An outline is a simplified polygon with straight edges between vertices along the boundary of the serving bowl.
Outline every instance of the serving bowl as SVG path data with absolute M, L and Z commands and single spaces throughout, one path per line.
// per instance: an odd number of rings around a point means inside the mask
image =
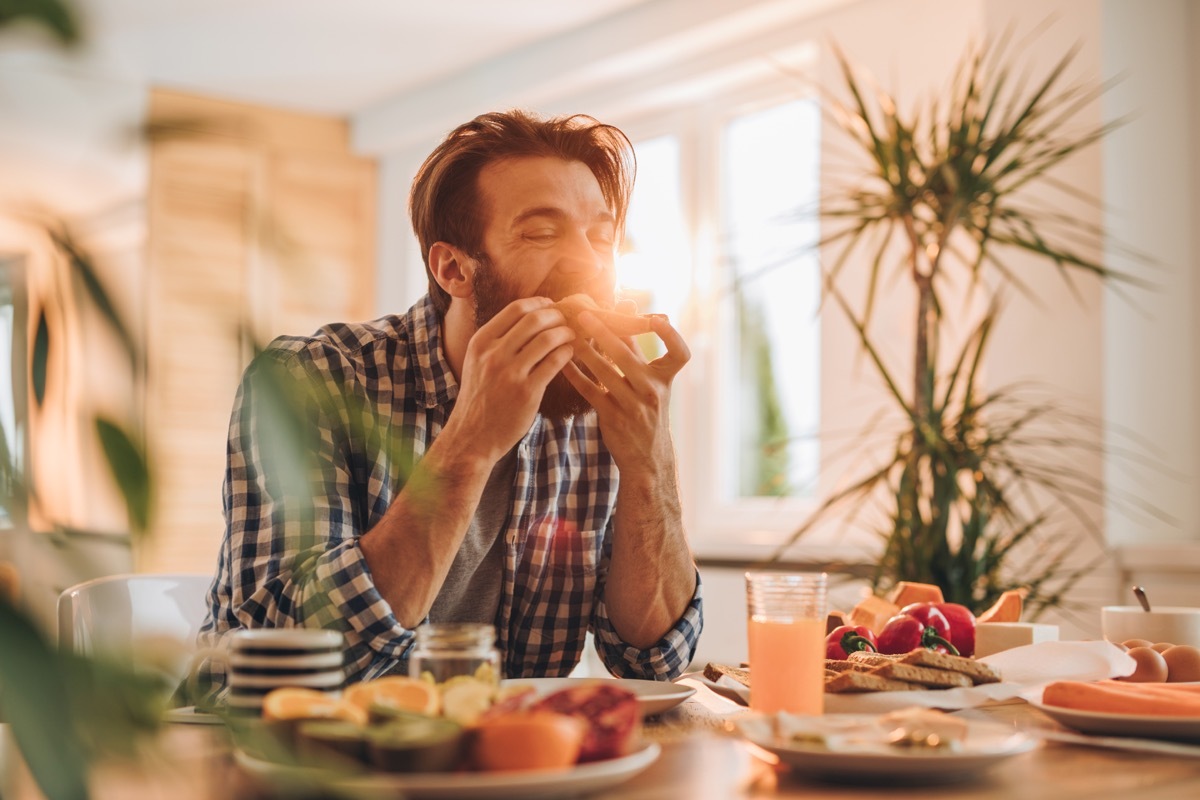
M 1101 609 L 1101 625 L 1104 638 L 1117 644 L 1130 639 L 1141 639 L 1156 643 L 1163 642 L 1200 647 L 1200 607 L 1156 606 L 1149 612 L 1138 606 L 1106 606 Z

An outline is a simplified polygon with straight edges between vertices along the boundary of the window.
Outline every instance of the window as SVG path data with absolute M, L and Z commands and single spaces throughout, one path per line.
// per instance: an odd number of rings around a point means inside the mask
M 638 178 L 627 221 L 626 240 L 617 268 L 623 293 L 637 300 L 641 309 L 668 314 L 687 339 L 694 359 L 676 381 L 674 424 L 689 532 L 699 552 L 773 542 L 797 523 L 815 495 L 820 455 L 820 272 L 816 254 L 820 113 L 816 101 L 790 93 L 746 107 L 714 101 L 712 108 L 646 120 L 628 127 L 638 156 Z

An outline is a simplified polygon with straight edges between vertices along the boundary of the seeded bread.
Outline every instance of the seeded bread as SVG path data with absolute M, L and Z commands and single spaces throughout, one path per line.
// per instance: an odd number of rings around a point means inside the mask
M 968 687 L 973 685 L 973 680 L 965 674 L 930 667 L 916 666 L 901 662 L 894 662 L 874 668 L 871 673 L 885 677 L 920 684 L 925 687 L 938 688 Z
M 941 653 L 925 649 L 916 649 L 902 656 L 902 662 L 909 665 L 927 667 L 959 673 L 968 676 L 975 685 L 998 682 L 1002 679 L 998 672 L 987 665 L 973 659 Z
M 858 651 L 848 654 L 848 660 L 871 668 L 893 663 L 900 660 L 903 656 L 899 655 L 893 655 L 864 651 Z
M 829 693 L 854 693 L 884 691 L 907 691 L 924 689 L 924 686 L 890 678 L 870 672 L 862 672 L 852 670 L 839 673 L 836 677 L 826 680 L 825 691 Z

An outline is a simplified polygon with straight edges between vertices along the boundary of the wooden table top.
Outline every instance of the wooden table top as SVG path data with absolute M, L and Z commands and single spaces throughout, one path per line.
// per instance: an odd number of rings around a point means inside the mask
M 907 786 L 881 782 L 854 785 L 822 782 L 765 761 L 767 754 L 726 731 L 727 727 L 693 699 L 647 723 L 644 735 L 662 746 L 661 756 L 643 772 L 616 787 L 587 796 L 601 800 L 705 800 L 791 798 L 849 800 L 892 798 L 899 800 L 1042 800 L 1117 798 L 1124 800 L 1200 798 L 1200 745 L 1194 756 L 1168 755 L 1048 742 L 1031 751 L 1006 759 L 962 781 L 940 785 Z M 128 800 L 169 797 L 173 800 L 262 799 L 281 795 L 235 767 L 223 729 L 218 726 L 170 725 L 164 730 L 162 751 L 170 758 L 149 760 L 134 768 L 115 765 L 95 776 L 95 798 Z M 1018 702 L 970 712 L 1029 730 L 1059 728 L 1033 706 Z M 26 774 L 13 774 L 11 759 L 0 783 L 0 795 L 15 800 L 41 797 Z
M 686 798 L 693 800 L 788 798 L 855 800 L 862 798 L 997 800 L 1064 800 L 1068 798 L 1200 798 L 1200 745 L 1193 757 L 1109 749 L 1048 741 L 1030 752 L 1011 757 L 965 779 L 939 785 L 901 785 L 886 781 L 852 784 L 827 782 L 797 774 L 785 765 L 772 765 L 762 758 L 772 756 L 734 736 L 712 731 L 681 733 L 682 726 L 672 723 L 672 715 L 687 715 L 686 706 L 663 715 L 663 722 L 672 732 L 664 735 L 662 756 L 645 772 L 597 798 Z M 972 716 L 983 717 L 1029 730 L 1062 730 L 1051 719 L 1023 701 L 971 711 Z M 647 728 L 647 737 L 656 738 L 654 723 Z

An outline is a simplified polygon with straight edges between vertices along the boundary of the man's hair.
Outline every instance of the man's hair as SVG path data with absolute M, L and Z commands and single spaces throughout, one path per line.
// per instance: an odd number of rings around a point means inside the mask
M 409 211 L 429 280 L 429 292 L 438 311 L 444 315 L 450 304 L 450 295 L 438 285 L 428 264 L 431 245 L 442 240 L 473 256 L 481 252 L 484 222 L 477 177 L 486 165 L 511 158 L 543 156 L 581 162 L 591 170 L 615 219 L 618 238 L 622 233 L 636 167 L 632 145 L 624 133 L 585 114 L 544 119 L 521 110 L 483 114 L 455 129 L 427 158 L 415 176 L 409 200 Z

